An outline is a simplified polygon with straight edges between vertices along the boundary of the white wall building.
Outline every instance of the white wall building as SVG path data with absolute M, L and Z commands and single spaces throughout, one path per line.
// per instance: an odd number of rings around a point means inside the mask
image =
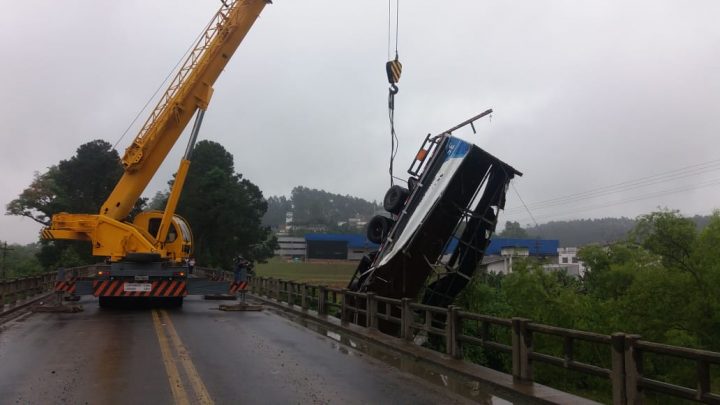
M 544 266 L 545 270 L 565 270 L 567 274 L 579 277 L 583 277 L 587 269 L 583 262 L 577 258 L 578 248 L 574 247 L 557 248 L 558 256 L 558 263 Z
M 279 256 L 285 257 L 292 258 L 296 257 L 304 259 L 306 255 L 306 241 L 304 237 L 278 236 L 278 243 L 279 247 L 274 253 Z

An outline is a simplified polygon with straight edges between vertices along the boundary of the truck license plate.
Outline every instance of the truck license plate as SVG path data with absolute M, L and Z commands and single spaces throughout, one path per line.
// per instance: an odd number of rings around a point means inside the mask
M 150 283 L 124 283 L 124 291 L 127 292 L 150 292 L 151 290 L 152 284 Z

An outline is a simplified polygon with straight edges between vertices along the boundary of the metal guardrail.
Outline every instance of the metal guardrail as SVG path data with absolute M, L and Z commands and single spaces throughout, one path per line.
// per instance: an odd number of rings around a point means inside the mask
M 53 272 L 47 272 L 29 276 L 16 278 L 0 281 L 0 313 L 4 312 L 6 308 L 9 310 L 15 308 L 19 303 L 36 296 L 53 291 L 56 281 L 58 281 L 58 271 Z M 103 265 L 92 265 L 69 268 L 65 268 L 65 278 L 61 281 L 69 281 L 81 277 L 85 277 L 95 273 L 99 267 L 107 267 Z
M 6 304 L 9 308 L 13 308 L 20 302 L 37 295 L 51 291 L 53 289 L 57 272 L 48 272 L 36 275 L 11 279 L 0 281 L 0 313 L 4 312 Z
M 517 381 L 534 381 L 534 364 L 542 363 L 605 379 L 612 385 L 612 398 L 614 404 L 633 404 L 642 402 L 645 392 L 663 393 L 672 397 L 711 403 L 720 403 L 720 395 L 711 389 L 711 367 L 720 367 L 720 353 L 660 344 L 641 340 L 639 335 L 620 333 L 607 335 L 540 324 L 524 318 L 501 318 L 463 311 L 458 307 L 440 308 L 414 303 L 408 298 L 396 299 L 377 296 L 372 293 L 362 293 L 271 278 L 252 277 L 249 284 L 252 293 L 295 306 L 299 305 L 302 310 L 314 309 L 320 315 L 337 317 L 344 323 L 354 323 L 364 327 L 376 329 L 380 320 L 398 326 L 396 337 L 412 341 L 417 331 L 441 339 L 445 344 L 445 353 L 457 359 L 463 359 L 467 347 L 479 347 L 511 355 L 513 378 Z M 672 384 L 643 375 L 643 358 L 646 353 L 694 362 L 696 366 L 695 387 Z M 607 350 L 607 357 L 602 361 L 606 365 L 585 363 L 576 359 L 574 353 L 579 344 L 590 344 Z M 562 339 L 562 356 L 536 351 L 534 342 L 538 337 Z M 504 331 L 509 337 L 509 342 L 493 340 L 491 329 Z

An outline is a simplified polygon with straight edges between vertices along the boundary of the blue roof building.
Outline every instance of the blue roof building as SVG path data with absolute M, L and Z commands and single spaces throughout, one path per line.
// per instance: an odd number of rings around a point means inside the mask
M 530 256 L 558 256 L 557 250 L 559 247 L 559 240 L 531 239 L 507 238 L 493 237 L 488 247 L 485 252 L 485 256 L 496 255 L 501 255 L 502 248 L 527 248 Z M 458 243 L 457 239 L 452 239 L 445 252 L 449 253 L 454 251 Z
M 316 234 L 306 234 L 305 238 L 307 246 L 307 259 L 359 260 L 366 254 L 373 250 L 377 250 L 380 245 L 370 242 L 365 235 L 355 234 Z

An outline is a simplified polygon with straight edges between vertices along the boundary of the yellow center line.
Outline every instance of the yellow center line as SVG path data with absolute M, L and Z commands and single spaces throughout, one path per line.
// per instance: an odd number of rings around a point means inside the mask
M 152 311 L 153 322 L 162 354 L 162 356 L 175 404 L 186 405 L 190 404 L 187 393 L 184 388 L 176 365 L 169 346 L 168 339 L 163 330 L 161 322 L 157 310 Z
M 174 346 L 179 356 L 180 361 L 191 384 L 196 395 L 196 403 L 204 405 L 213 405 L 214 403 L 209 394 L 206 387 L 203 382 L 190 357 L 189 352 L 180 339 L 178 334 L 172 322 L 168 313 L 163 310 L 159 310 L 165 322 L 167 331 Z

